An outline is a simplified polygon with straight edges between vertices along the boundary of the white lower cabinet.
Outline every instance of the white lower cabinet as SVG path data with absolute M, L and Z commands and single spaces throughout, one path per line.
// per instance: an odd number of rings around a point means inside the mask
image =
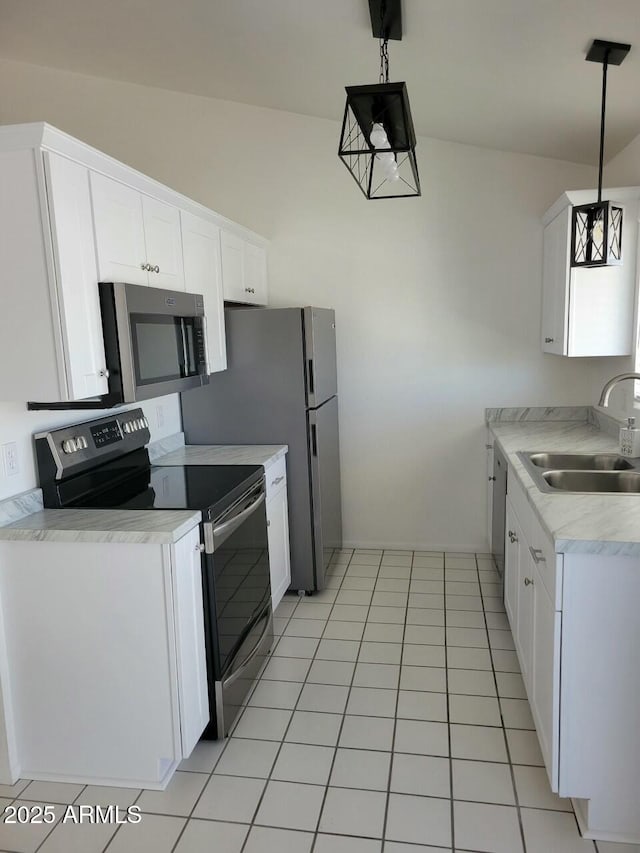
M 505 555 L 505 605 L 513 636 L 525 686 L 552 790 L 558 792 L 559 703 L 560 689 L 560 635 L 561 613 L 556 611 L 544 583 L 539 567 L 546 559 L 539 537 L 531 545 L 532 531 L 537 532 L 534 523 L 533 512 L 522 521 L 518 516 L 508 494 L 507 498 Z M 515 488 L 513 478 L 509 479 L 509 487 L 512 493 Z
M 640 631 L 637 611 L 640 598 L 640 558 L 586 553 L 556 554 L 519 481 L 509 470 L 505 551 L 505 605 L 541 750 L 553 792 L 571 798 L 584 837 L 640 845 L 640 740 L 637 734 L 640 703 L 640 669 L 637 665 Z
M 286 457 L 283 457 L 265 469 L 266 483 L 266 509 L 268 528 L 268 541 L 271 583 L 272 604 L 274 611 L 291 584 L 291 574 L 286 471 Z
M 0 671 L 9 762 L 0 760 L 7 773 L 0 781 L 8 785 L 21 778 L 164 789 L 179 762 L 189 755 L 209 720 L 198 526 L 173 545 L 26 541 L 0 541 L 0 601 L 3 613 Z

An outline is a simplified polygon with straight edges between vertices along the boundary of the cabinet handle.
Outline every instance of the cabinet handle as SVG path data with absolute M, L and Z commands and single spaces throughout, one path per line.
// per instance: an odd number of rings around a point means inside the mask
M 195 547 L 195 551 L 201 553 L 205 552 L 205 548 L 204 544 L 200 543 L 198 543 Z
M 245 287 L 245 292 L 250 293 L 255 293 L 255 288 Z
M 494 476 L 489 476 L 488 479 L 490 481 L 496 481 L 496 477 Z
M 160 272 L 160 269 L 158 265 L 155 265 L 152 269 L 153 272 L 158 273 Z
M 151 265 L 148 263 L 145 263 L 141 264 L 141 269 L 145 271 L 150 272 L 152 269 Z
M 278 484 L 284 480 L 284 476 L 280 476 L 278 477 L 272 481 L 271 485 L 274 486 Z
M 529 550 L 532 558 L 533 558 L 535 564 L 538 564 L 542 562 L 546 562 L 546 559 L 541 549 L 536 549 L 529 545 Z
M 98 375 L 102 378 L 109 378 L 110 374 L 108 369 L 100 369 Z
M 545 337 L 545 343 L 550 343 L 554 342 L 554 338 L 552 337 Z
M 517 543 L 518 541 L 516 534 L 513 531 L 509 530 L 508 533 L 509 538 L 511 543 Z
M 267 527 L 270 527 L 270 520 L 267 520 Z
M 524 584 L 525 586 L 534 585 L 534 580 L 526 577 L 524 579 Z

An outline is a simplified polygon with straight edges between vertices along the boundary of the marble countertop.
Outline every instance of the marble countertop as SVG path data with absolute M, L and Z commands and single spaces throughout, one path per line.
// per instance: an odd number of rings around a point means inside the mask
M 640 556 L 640 495 L 628 494 L 551 494 L 541 492 L 516 454 L 520 451 L 618 452 L 617 439 L 586 422 L 513 421 L 488 423 L 488 426 L 508 460 L 509 465 L 526 491 L 529 502 L 543 526 L 554 542 L 556 553 L 586 553 L 631 556 Z
M 152 463 L 156 465 L 215 465 L 248 464 L 262 465 L 266 468 L 286 454 L 288 450 L 288 445 L 187 445 L 160 456 L 156 456 Z
M 45 509 L 33 513 L 0 528 L 0 540 L 25 541 L 114 543 L 169 544 L 176 542 L 200 522 L 202 514 L 198 511 L 182 510 L 110 510 L 88 509 Z
M 41 491 L 37 489 L 0 502 L 0 540 L 79 542 L 104 542 L 169 544 L 177 541 L 201 521 L 201 512 L 189 510 L 155 510 L 43 509 Z M 178 466 L 187 465 L 246 464 L 262 465 L 266 468 L 285 455 L 288 449 L 288 445 L 204 445 L 184 446 L 184 435 L 180 433 L 153 445 L 151 455 L 153 464 Z

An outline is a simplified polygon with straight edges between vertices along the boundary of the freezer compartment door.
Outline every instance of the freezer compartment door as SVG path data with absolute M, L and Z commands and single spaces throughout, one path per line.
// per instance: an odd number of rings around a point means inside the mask
M 307 407 L 316 408 L 337 394 L 336 349 L 335 312 L 331 309 L 307 307 L 303 309 L 304 329 L 305 367 L 307 390 Z
M 309 451 L 312 493 L 312 527 L 315 569 L 316 590 L 324 589 L 326 568 L 334 550 L 342 546 L 342 525 L 339 457 L 338 397 L 333 397 L 318 408 L 309 411 Z

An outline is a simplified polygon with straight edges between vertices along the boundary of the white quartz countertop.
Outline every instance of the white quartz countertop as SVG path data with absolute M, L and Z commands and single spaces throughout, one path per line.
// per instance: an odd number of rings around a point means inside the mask
M 200 522 L 202 514 L 198 511 L 184 510 L 110 510 L 88 509 L 44 509 L 0 528 L 0 540 L 44 541 L 49 542 L 69 542 L 167 544 L 175 543 Z
M 262 465 L 266 468 L 286 454 L 288 450 L 288 445 L 187 445 L 154 459 L 153 465 L 216 465 L 249 464 Z
M 0 503 L 0 540 L 79 542 L 105 542 L 169 544 L 177 541 L 201 521 L 201 512 L 189 510 L 156 510 L 42 509 L 42 499 L 38 489 Z M 153 456 L 153 464 L 178 466 L 191 465 L 248 464 L 262 465 L 266 468 L 285 455 L 288 449 L 288 445 L 196 445 L 175 447 L 176 442 L 170 440 L 167 444 L 174 448 L 162 455 L 162 447 Z
M 556 553 L 586 553 L 628 556 L 640 556 L 640 495 L 628 494 L 551 494 L 540 491 L 517 455 L 517 451 L 612 452 L 619 452 L 616 439 L 586 422 L 519 422 L 495 422 L 487 424 L 507 458 L 510 469 L 515 473 L 526 492 L 529 501 L 541 523 L 553 540 Z

